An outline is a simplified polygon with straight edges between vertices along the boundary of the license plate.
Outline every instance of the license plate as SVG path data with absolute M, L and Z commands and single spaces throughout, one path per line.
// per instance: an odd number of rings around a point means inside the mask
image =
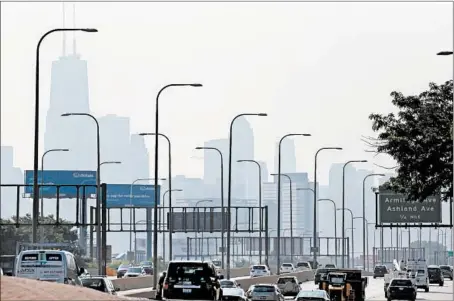
M 266 296 L 262 296 L 261 295 L 260 300 L 265 300 L 268 298 Z
M 192 289 L 183 289 L 183 291 L 182 289 L 183 293 L 191 293 L 192 291 Z
M 402 291 L 403 289 L 404 288 L 400 288 L 398 289 Z

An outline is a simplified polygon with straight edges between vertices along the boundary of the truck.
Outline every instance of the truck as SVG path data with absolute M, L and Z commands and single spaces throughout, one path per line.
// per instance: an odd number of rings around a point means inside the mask
M 368 282 L 367 277 L 362 277 L 362 271 L 353 269 L 330 269 L 328 273 L 326 278 L 325 278 L 319 282 L 319 289 L 327 292 L 333 301 L 365 301 L 366 299 L 365 293 Z
M 425 290 L 425 292 L 429 292 L 429 283 L 428 268 L 427 263 L 425 259 L 408 259 L 406 265 L 406 271 L 408 275 L 408 277 L 414 280 L 416 287 Z

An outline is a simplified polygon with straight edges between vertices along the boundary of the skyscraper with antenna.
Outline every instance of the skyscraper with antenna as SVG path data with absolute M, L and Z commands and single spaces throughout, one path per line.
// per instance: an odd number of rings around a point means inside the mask
M 50 103 L 46 118 L 46 126 L 44 140 L 44 144 L 45 150 L 56 148 L 69 148 L 71 152 L 60 153 L 56 152 L 46 158 L 45 163 L 45 169 L 89 169 L 96 170 L 96 131 L 95 124 L 89 120 L 82 117 L 68 118 L 62 118 L 60 114 L 68 112 L 77 112 L 90 113 L 89 101 L 88 74 L 87 62 L 81 59 L 77 53 L 76 42 L 76 35 L 73 35 L 72 42 L 72 53 L 67 53 L 67 37 L 65 31 L 62 34 L 62 55 L 52 63 L 51 76 L 51 80 Z M 65 3 L 62 3 L 62 27 L 66 28 L 66 11 Z M 76 12 L 74 3 L 72 18 L 72 26 L 76 27 Z

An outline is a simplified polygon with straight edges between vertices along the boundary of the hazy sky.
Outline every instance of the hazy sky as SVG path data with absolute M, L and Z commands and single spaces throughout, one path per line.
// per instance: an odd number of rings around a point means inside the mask
M 162 94 L 160 129 L 172 138 L 174 173 L 202 177 L 203 161 L 190 158 L 194 147 L 209 139 L 228 136 L 229 122 L 236 114 L 244 112 L 267 112 L 269 117 L 249 117 L 254 130 L 256 159 L 265 160 L 272 171 L 276 138 L 290 132 L 312 133 L 312 138 L 296 138 L 297 169 L 313 172 L 313 155 L 320 146 L 343 146 L 345 151 L 326 153 L 320 156 L 319 170 L 321 182 L 326 182 L 330 163 L 367 158 L 383 165 L 393 165 L 392 161 L 384 155 L 373 159 L 371 154 L 364 153 L 365 145 L 360 140 L 361 135 L 373 135 L 368 115 L 372 112 L 388 112 L 392 110 L 390 91 L 399 90 L 406 94 L 418 93 L 427 88 L 430 81 L 440 83 L 452 78 L 452 57 L 441 57 L 434 55 L 441 50 L 453 50 L 453 3 L 340 3 L 77 3 L 77 27 L 97 27 L 99 34 L 77 33 L 78 52 L 88 61 L 91 111 L 98 117 L 109 113 L 130 117 L 132 133 L 154 130 L 154 98 L 160 87 L 168 83 L 201 82 L 205 88 L 178 88 Z M 1 144 L 15 146 L 15 166 L 31 170 L 33 162 L 34 75 L 36 42 L 46 30 L 62 26 L 62 3 L 1 3 Z M 62 38 L 59 33 L 47 37 L 41 49 L 41 151 L 47 109 L 49 104 L 51 62 L 62 53 Z M 72 22 L 72 3 L 66 5 L 68 27 Z M 164 171 L 166 157 L 163 149 L 161 165 Z M 68 50 L 72 38 L 68 35 Z

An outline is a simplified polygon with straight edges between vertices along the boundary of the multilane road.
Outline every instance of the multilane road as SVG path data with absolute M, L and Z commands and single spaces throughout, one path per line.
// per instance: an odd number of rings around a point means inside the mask
M 443 288 L 438 285 L 430 285 L 430 291 L 426 293 L 424 290 L 418 290 L 417 295 L 417 300 L 430 300 L 439 301 L 448 300 L 453 301 L 454 297 L 452 293 L 452 288 L 453 282 L 449 280 L 445 282 Z M 366 289 L 366 301 L 386 301 L 386 298 L 384 296 L 384 282 L 383 278 L 373 279 L 372 277 L 368 277 L 368 285 Z M 318 286 L 315 285 L 313 281 L 312 281 L 301 284 L 302 289 L 307 290 L 318 289 Z

